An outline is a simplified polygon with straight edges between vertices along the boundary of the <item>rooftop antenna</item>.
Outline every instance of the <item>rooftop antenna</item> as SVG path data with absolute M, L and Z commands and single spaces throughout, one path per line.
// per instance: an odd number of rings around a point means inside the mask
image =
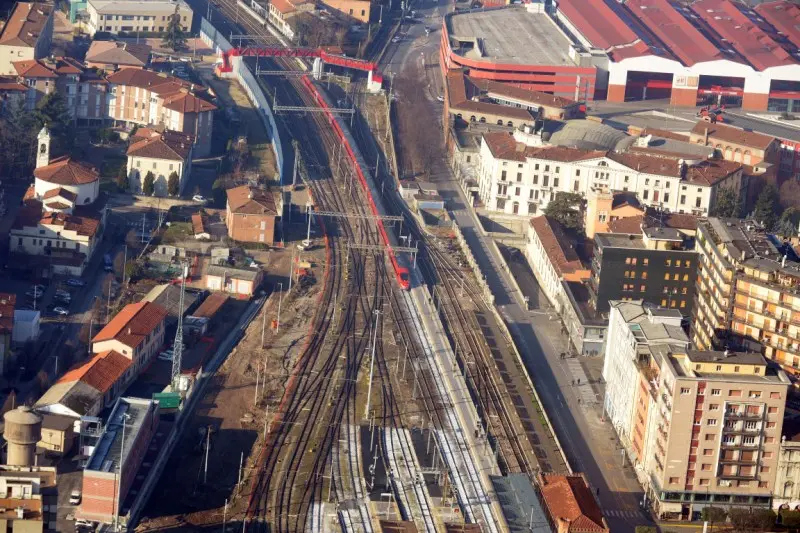
M 178 392 L 179 380 L 181 372 L 183 344 L 183 317 L 184 303 L 185 285 L 188 274 L 188 265 L 182 262 L 182 276 L 178 310 L 178 321 L 173 349 L 172 371 L 171 382 L 173 392 Z

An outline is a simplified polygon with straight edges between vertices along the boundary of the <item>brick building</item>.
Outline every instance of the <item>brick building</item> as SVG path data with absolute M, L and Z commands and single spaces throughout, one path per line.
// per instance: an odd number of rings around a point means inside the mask
M 120 398 L 109 416 L 107 424 L 101 437 L 88 460 L 83 474 L 82 501 L 76 513 L 76 518 L 111 524 L 121 517 L 117 523 L 125 524 L 126 498 L 158 425 L 159 417 L 159 409 L 156 401 L 134 398 Z

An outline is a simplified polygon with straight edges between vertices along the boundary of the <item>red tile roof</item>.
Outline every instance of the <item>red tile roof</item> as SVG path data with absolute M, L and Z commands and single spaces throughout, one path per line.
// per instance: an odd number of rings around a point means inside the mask
M 72 160 L 69 156 L 63 156 L 52 161 L 48 165 L 34 169 L 34 176 L 46 182 L 61 185 L 79 185 L 88 184 L 99 180 L 99 173 L 97 169 L 89 164 Z
M 33 47 L 41 34 L 53 9 L 52 3 L 17 2 L 0 35 L 0 45 Z
M 107 80 L 113 84 L 137 87 L 146 89 L 164 98 L 164 107 L 173 110 L 185 113 L 194 113 L 214 110 L 217 106 L 197 95 L 206 91 L 203 86 L 193 84 L 177 78 L 145 69 L 135 68 L 123 68 L 108 76 Z
M 203 218 L 201 213 L 194 213 L 191 217 L 192 224 L 193 230 L 194 235 L 198 235 L 206 232 L 204 227 Z
M 180 92 L 166 97 L 164 99 L 163 107 L 183 113 L 197 113 L 216 110 L 218 108 L 212 103 L 189 92 L 185 89 Z
M 277 209 L 273 195 L 268 191 L 247 185 L 244 185 L 226 190 L 229 209 L 236 214 L 278 215 Z
M 602 0 L 562 0 L 559 4 L 558 9 L 578 30 L 594 46 L 602 49 L 609 53 L 614 61 L 620 61 L 627 58 L 648 55 L 653 53 L 649 46 Z
M 751 147 L 763 150 L 767 149 L 772 142 L 776 141 L 775 137 L 752 131 L 747 131 L 737 127 L 718 123 L 713 124 L 703 121 L 698 121 L 690 132 L 696 136 L 703 136 L 707 133 L 710 141 L 715 140 Z
M 575 250 L 575 242 L 564 230 L 561 224 L 552 218 L 543 215 L 531 219 L 530 224 L 543 246 L 544 250 L 557 274 L 562 276 L 584 268 Z
M 730 0 L 698 0 L 691 4 L 691 9 L 717 34 L 723 38 L 758 71 L 762 71 L 770 67 L 800 63 L 769 35 L 753 22 Z
M 93 237 L 97 232 L 100 226 L 100 220 L 88 217 L 55 212 L 43 212 L 39 223 L 46 225 L 62 226 L 65 230 L 74 231 L 79 235 L 87 237 Z M 60 209 L 65 209 L 70 206 L 64 206 Z
M 779 31 L 785 34 L 787 37 L 795 46 L 800 47 L 800 7 L 795 3 L 785 0 L 778 0 L 776 1 L 764 2 L 755 7 L 755 11 Z
M 716 45 L 707 39 L 667 0 L 628 0 L 625 5 L 645 26 L 657 36 L 684 65 L 691 66 L 697 63 L 715 60 L 722 58 L 723 54 Z
M 14 312 L 15 308 L 16 298 L 16 294 L 0 293 L 0 334 L 10 334 L 13 329 Z
M 223 293 L 211 293 L 206 299 L 192 314 L 192 316 L 209 318 L 213 317 L 228 300 L 228 296 Z
M 119 66 L 130 66 L 143 67 L 148 63 L 151 51 L 151 46 L 144 44 L 139 44 L 116 41 L 93 41 L 86 53 L 86 63 L 93 63 L 111 64 Z
M 68 200 L 74 202 L 78 196 L 76 194 L 64 188 L 58 187 L 59 188 L 52 189 L 48 191 L 43 195 L 43 199 L 48 199 L 57 197 L 61 197 Z
M 167 310 L 160 305 L 145 301 L 127 305 L 92 339 L 93 343 L 114 339 L 131 348 L 135 348 L 145 340 L 148 334 L 152 333 L 158 325 L 162 323 L 167 315 Z
M 524 162 L 528 158 L 537 158 L 563 162 L 570 162 L 600 158 L 606 155 L 605 151 L 589 150 L 558 146 L 530 147 L 516 141 L 511 134 L 504 132 L 491 132 L 483 135 L 484 140 L 495 158 Z
M 127 155 L 148 158 L 182 161 L 186 161 L 188 157 L 195 139 L 193 135 L 168 130 L 148 137 L 147 138 L 135 137 L 136 141 L 130 145 L 127 151 Z
M 564 531 L 586 533 L 605 533 L 610 531 L 606 524 L 601 511 L 583 476 L 579 475 L 572 475 L 568 476 L 551 474 L 539 475 L 539 485 L 546 510 L 558 529 L 561 530 L 560 523 L 564 521 L 568 523 Z
M 110 390 L 123 376 L 131 364 L 131 359 L 115 351 L 111 350 L 96 354 L 92 358 L 67 372 L 59 379 L 57 383 L 68 383 L 78 381 L 83 382 L 104 394 Z

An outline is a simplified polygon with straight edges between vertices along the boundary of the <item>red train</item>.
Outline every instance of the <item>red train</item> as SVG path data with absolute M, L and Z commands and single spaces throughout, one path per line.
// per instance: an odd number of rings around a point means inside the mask
M 309 77 L 306 75 L 301 78 L 303 83 L 313 96 L 320 107 L 326 109 L 326 115 L 337 137 L 341 141 L 347 155 L 355 171 L 359 181 L 367 196 L 371 212 L 377 216 L 381 215 L 375 203 L 363 169 L 367 167 L 360 154 L 354 147 L 355 143 L 349 133 L 342 129 L 335 115 L 329 111 L 328 104 Z M 394 236 L 387 233 L 382 220 L 378 219 L 376 223 L 380 234 L 386 248 L 394 270 L 397 282 L 402 289 L 406 290 L 410 289 L 410 277 L 408 269 L 400 264 L 394 250 Z

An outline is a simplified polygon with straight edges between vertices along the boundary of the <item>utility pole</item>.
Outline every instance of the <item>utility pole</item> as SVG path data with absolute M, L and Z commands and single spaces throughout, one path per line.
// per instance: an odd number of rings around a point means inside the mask
M 261 344 L 262 349 L 264 348 L 265 344 L 265 328 L 267 312 L 266 311 L 266 299 L 262 310 L 263 317 L 262 318 Z
M 279 289 L 279 299 L 277 316 L 276 333 L 276 334 L 279 333 L 280 323 L 281 304 L 282 302 L 282 283 L 278 283 Z
M 375 318 L 375 322 L 372 347 L 372 351 L 370 361 L 369 378 L 366 404 L 364 417 L 368 419 L 370 410 L 372 382 L 374 367 L 374 361 L 376 350 L 376 345 L 378 326 L 378 322 L 381 311 L 378 309 L 374 309 Z
M 291 250 L 291 254 L 289 274 L 288 289 L 288 293 L 292 292 L 291 291 L 292 284 L 294 273 L 294 249 L 292 246 Z M 262 343 L 263 345 L 263 340 Z
M 210 424 L 207 428 L 207 434 L 206 445 L 204 465 L 204 485 L 207 484 L 207 477 L 208 465 L 210 445 L 210 434 L 211 428 Z
M 293 190 L 295 186 L 296 188 L 297 182 L 298 171 L 299 155 L 298 142 L 295 140 L 293 140 L 294 157 L 293 176 L 293 180 L 292 182 Z

